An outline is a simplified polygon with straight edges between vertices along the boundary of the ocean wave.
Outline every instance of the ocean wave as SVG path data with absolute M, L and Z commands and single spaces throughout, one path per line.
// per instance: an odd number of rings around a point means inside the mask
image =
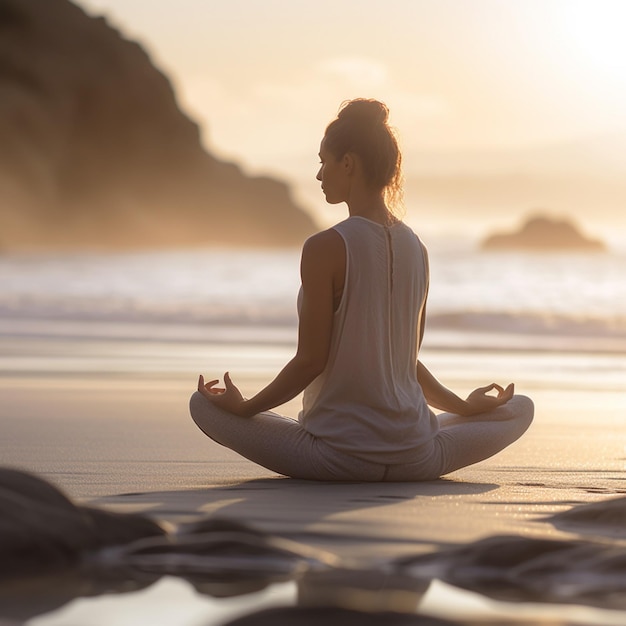
M 0 302 L 0 319 L 62 320 L 69 321 L 119 322 L 133 324 L 197 324 L 221 326 L 261 326 L 291 328 L 297 326 L 297 314 L 294 307 L 287 307 L 281 302 L 241 302 L 151 303 L 110 299 L 61 300 L 39 298 L 35 300 L 22 299 Z M 456 310 L 435 312 L 427 314 L 427 329 L 438 330 L 520 334 L 626 338 L 626 316 L 610 314 L 605 317 L 561 314 L 548 312 L 522 311 L 500 311 Z
M 5 299 L 0 302 L 0 319 L 21 319 L 58 321 L 101 322 L 140 324 L 176 324 L 227 325 L 240 326 L 259 325 L 281 327 L 295 327 L 297 323 L 297 315 L 294 307 L 286 307 L 282 302 L 257 300 L 249 302 L 214 300 L 207 302 L 178 302 L 174 301 L 156 302 L 117 298 L 23 298 Z
M 300 283 L 296 252 L 214 250 L 143 254 L 21 257 L 0 257 L 0 335 L 54 334 L 74 337 L 123 338 L 158 336 L 186 341 L 200 333 L 215 340 L 229 336 L 251 343 L 262 328 L 262 341 L 295 342 L 297 321 L 296 296 Z M 444 347 L 516 347 L 538 346 L 542 349 L 626 350 L 626 283 L 623 279 L 626 258 L 613 255 L 582 259 L 569 257 L 539 258 L 515 255 L 494 261 L 488 254 L 433 254 L 431 258 L 432 284 L 429 297 L 425 345 Z
M 468 331 L 487 333 L 506 333 L 528 335 L 555 335 L 563 337 L 597 337 L 626 339 L 626 317 L 611 315 L 606 317 L 580 316 L 568 316 L 560 314 L 536 312 L 484 311 L 452 311 L 432 314 L 427 317 L 427 325 L 429 329 Z
M 96 307 L 91 304 L 83 306 L 54 306 L 49 302 L 47 306 L 15 307 L 0 306 L 0 336 L 43 337 L 62 337 L 74 339 L 164 341 L 278 345 L 295 344 L 297 337 L 297 315 L 284 307 L 194 306 L 189 307 L 175 306 L 163 307 L 125 306 L 109 302 Z M 519 350 L 602 352 L 626 353 L 626 318 L 609 317 L 605 318 L 573 316 L 528 312 L 482 311 L 449 311 L 430 314 L 427 318 L 424 347 L 429 349 L 500 350 L 514 351 Z

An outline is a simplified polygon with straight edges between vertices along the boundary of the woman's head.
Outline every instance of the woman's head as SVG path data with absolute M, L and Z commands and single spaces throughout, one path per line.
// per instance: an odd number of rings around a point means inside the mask
M 346 154 L 350 153 L 357 157 L 361 165 L 366 182 L 373 190 L 383 192 L 386 203 L 390 209 L 398 209 L 402 202 L 402 186 L 401 155 L 395 133 L 388 123 L 389 110 L 385 104 L 376 100 L 356 99 L 343 103 L 336 119 L 327 126 L 323 142 L 325 149 L 337 159 L 342 159 Z

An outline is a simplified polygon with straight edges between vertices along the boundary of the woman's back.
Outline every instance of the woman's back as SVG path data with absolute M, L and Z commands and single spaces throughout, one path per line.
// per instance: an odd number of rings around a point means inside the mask
M 421 242 L 407 226 L 392 217 L 401 195 L 401 155 L 395 134 L 388 123 L 388 108 L 380 101 L 359 99 L 344 103 L 337 116 L 327 127 L 319 149 L 320 166 L 316 177 L 329 204 L 347 203 L 350 217 L 329 230 L 310 237 L 303 248 L 301 263 L 302 288 L 299 303 L 298 343 L 296 353 L 271 382 L 252 397 L 246 398 L 225 372 L 223 389 L 218 388 L 219 378 L 205 382 L 201 374 L 197 392 L 191 399 L 191 412 L 196 423 L 209 437 L 263 466 L 287 476 L 318 480 L 397 481 L 429 480 L 490 457 L 517 439 L 532 423 L 533 403 L 523 396 L 515 396 L 513 383 L 505 388 L 495 383 L 473 390 L 464 401 L 435 378 L 417 356 L 421 322 L 428 285 L 427 257 Z M 269 411 L 305 392 L 299 423 Z M 437 418 L 428 406 L 445 412 Z
M 415 448 L 431 439 L 437 433 L 437 425 L 428 408 L 416 378 L 415 368 L 422 310 L 426 298 L 428 283 L 428 271 L 425 249 L 413 231 L 400 221 L 388 227 L 354 215 L 333 227 L 343 238 L 346 248 L 346 273 L 342 299 L 335 314 L 329 358 L 325 371 L 305 389 L 303 410 L 299 419 L 307 431 L 326 440 L 330 445 L 359 457 L 383 463 L 401 463 L 404 456 L 414 456 Z

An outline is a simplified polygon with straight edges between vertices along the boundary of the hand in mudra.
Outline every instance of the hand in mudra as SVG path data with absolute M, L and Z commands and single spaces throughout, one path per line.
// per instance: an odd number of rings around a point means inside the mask
M 506 403 L 513 397 L 514 391 L 514 384 L 512 383 L 505 388 L 493 382 L 492 384 L 478 388 L 471 392 L 466 399 L 467 409 L 466 415 L 473 415 L 490 411 Z M 489 392 L 496 391 L 495 395 Z
M 224 376 L 224 388 L 216 387 L 220 380 L 215 379 L 205 383 L 203 375 L 199 375 L 198 387 L 198 391 L 207 399 L 224 410 L 241 416 L 245 399 L 237 387 L 232 381 L 228 372 Z

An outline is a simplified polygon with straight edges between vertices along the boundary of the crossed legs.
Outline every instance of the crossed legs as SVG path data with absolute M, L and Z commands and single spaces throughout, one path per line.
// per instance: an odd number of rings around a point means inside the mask
M 196 391 L 190 401 L 191 415 L 197 425 L 208 437 L 263 467 L 293 478 L 328 481 L 415 481 L 432 480 L 461 468 L 491 457 L 518 439 L 531 424 L 534 411 L 533 402 L 525 396 L 517 395 L 504 405 L 488 413 L 467 418 L 447 413 L 439 415 L 440 430 L 430 444 L 422 448 L 413 464 L 385 465 L 365 460 L 340 452 L 304 430 L 298 421 L 270 412 L 261 413 L 251 418 L 244 418 L 222 411 Z

